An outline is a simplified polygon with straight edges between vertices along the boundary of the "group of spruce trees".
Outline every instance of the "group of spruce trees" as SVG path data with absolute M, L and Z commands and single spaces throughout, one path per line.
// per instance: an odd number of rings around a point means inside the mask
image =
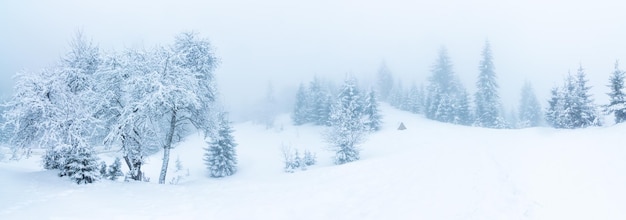
M 428 84 L 425 88 L 414 83 L 407 92 L 399 79 L 395 86 L 391 73 L 384 63 L 378 71 L 378 85 L 382 99 L 388 101 L 393 107 L 419 114 L 424 114 L 427 118 L 443 122 L 465 125 L 470 125 L 493 128 L 503 128 L 508 126 L 501 113 L 502 109 L 498 92 L 499 87 L 497 81 L 491 48 L 487 41 L 482 52 L 482 59 L 479 64 L 479 75 L 476 84 L 477 90 L 474 96 L 474 107 L 472 112 L 470 95 L 454 72 L 452 62 L 445 48 L 440 49 L 437 59 L 431 69 L 431 75 L 428 80 Z
M 335 164 L 342 164 L 354 161 L 359 159 L 359 145 L 363 140 L 367 133 L 380 130 L 382 123 L 382 117 L 379 112 L 379 105 L 375 91 L 371 89 L 367 92 L 362 91 L 358 86 L 357 79 L 349 75 L 337 92 L 333 92 L 332 86 L 328 83 L 324 83 L 316 77 L 313 80 L 308 88 L 301 84 L 296 95 L 296 101 L 292 117 L 294 124 L 299 125 L 310 123 L 317 125 L 328 126 L 329 130 L 325 136 L 326 140 L 336 152 L 335 159 Z
M 217 107 L 217 94 L 213 72 L 218 63 L 209 42 L 191 31 L 177 35 L 173 44 L 146 49 L 128 49 L 122 52 L 103 52 L 79 33 L 70 46 L 70 52 L 65 55 L 58 64 L 38 72 L 21 72 L 16 75 L 15 91 L 11 100 L 4 105 L 8 107 L 2 116 L 11 138 L 10 142 L 16 156 L 21 152 L 30 152 L 30 147 L 39 147 L 46 150 L 43 161 L 44 168 L 58 170 L 60 176 L 66 176 L 78 183 L 90 183 L 98 180 L 102 177 L 119 176 L 119 159 L 110 172 L 105 172 L 95 150 L 95 146 L 115 147 L 128 168 L 126 180 L 147 180 L 141 169 L 147 156 L 162 150 L 163 157 L 159 183 L 164 184 L 168 167 L 170 151 L 192 128 L 205 134 L 207 146 L 204 158 L 211 177 L 231 176 L 236 170 L 237 161 L 230 123 Z
M 393 77 L 387 66 L 383 63 L 378 72 L 378 88 L 381 94 L 381 98 L 397 108 L 419 114 L 424 114 L 427 118 L 439 121 L 457 124 L 493 128 L 519 128 L 540 126 L 545 120 L 551 127 L 572 129 L 601 125 L 600 107 L 594 104 L 590 94 L 584 69 L 580 67 L 575 76 L 568 74 L 564 81 L 563 86 L 552 88 L 551 95 L 545 115 L 529 81 L 525 82 L 522 88 L 517 114 L 505 118 L 498 93 L 498 86 L 490 43 L 486 42 L 479 65 L 479 71 L 474 98 L 474 105 L 470 107 L 470 97 L 452 69 L 452 65 L 445 48 L 441 49 L 438 57 L 431 70 L 432 75 L 429 79 L 425 92 L 424 86 L 418 87 L 414 82 L 409 90 L 404 90 L 400 80 L 394 85 Z M 615 122 L 620 123 L 626 120 L 626 100 L 623 89 L 624 72 L 620 70 L 616 61 L 615 70 L 611 76 L 609 86 L 611 90 L 609 94 L 610 104 L 602 106 L 605 114 L 614 114 Z

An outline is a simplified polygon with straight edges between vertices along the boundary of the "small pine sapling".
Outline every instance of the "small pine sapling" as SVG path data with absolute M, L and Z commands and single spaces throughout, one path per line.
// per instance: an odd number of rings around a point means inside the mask
M 123 172 L 121 170 L 121 162 L 120 158 L 116 158 L 113 164 L 110 165 L 108 169 L 107 178 L 113 181 L 116 181 L 119 177 L 124 176 Z
M 99 172 L 101 177 L 104 178 L 108 178 L 107 167 L 106 163 L 103 161 L 102 160 L 99 166 Z

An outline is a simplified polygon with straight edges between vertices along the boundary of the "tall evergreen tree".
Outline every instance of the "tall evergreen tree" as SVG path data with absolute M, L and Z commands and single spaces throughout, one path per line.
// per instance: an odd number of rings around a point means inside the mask
M 406 98 L 406 97 L 402 82 L 401 80 L 398 80 L 396 84 L 396 85 L 391 88 L 390 93 L 387 99 L 388 103 L 392 106 L 399 109 L 403 109 L 405 104 Z
M 453 123 L 457 124 L 466 125 L 471 125 L 473 120 L 473 119 L 470 108 L 470 104 L 469 95 L 465 90 L 466 89 L 462 89 L 459 94 L 459 96 L 456 100 L 458 101 L 455 105 L 455 114 L 454 112 L 455 118 L 453 122 Z
M 476 83 L 477 89 L 475 96 L 476 115 L 476 120 L 475 124 L 482 127 L 497 128 L 505 128 L 505 123 L 499 111 L 500 107 L 500 99 L 498 93 L 498 88 L 497 79 L 493 62 L 493 57 L 489 41 L 486 41 L 482 54 L 482 59 L 479 65 L 479 75 Z
M 331 127 L 326 137 L 326 141 L 331 145 L 331 147 L 336 153 L 334 160 L 335 164 L 342 164 L 358 160 L 360 157 L 360 150 L 358 146 L 363 140 L 365 133 L 365 129 L 363 117 L 363 107 L 361 93 L 357 87 L 356 79 L 353 77 L 348 77 L 345 81 L 343 86 L 338 96 L 338 101 L 332 106 L 331 121 Z
M 588 80 L 586 79 L 586 75 L 582 66 L 580 64 L 575 80 L 575 92 L 573 102 L 573 120 L 574 118 L 573 126 L 576 128 L 581 128 L 590 126 L 595 125 L 599 125 L 599 120 L 596 107 L 589 91 L 591 87 L 587 85 Z
M 426 105 L 425 114 L 427 118 L 450 123 L 461 123 L 466 116 L 465 112 L 469 104 L 466 105 L 465 102 L 469 102 L 464 88 L 452 70 L 452 64 L 445 48 L 442 48 L 439 52 L 438 58 L 431 70 L 432 75 L 429 79 L 428 92 L 426 99 Z
M 406 110 L 413 113 L 420 113 L 422 109 L 421 98 L 420 92 L 416 84 L 414 83 L 413 83 L 407 94 L 406 106 L 407 108 Z
M 382 125 L 382 117 L 380 113 L 379 112 L 379 103 L 378 103 L 375 91 L 372 88 L 367 94 L 365 97 L 364 106 L 364 112 L 365 120 L 364 124 L 368 130 L 373 131 L 379 131 Z
M 207 148 L 205 149 L 204 160 L 210 173 L 210 177 L 221 177 L 233 175 L 237 170 L 237 158 L 235 148 L 238 145 L 234 142 L 234 138 L 232 135 L 233 130 L 231 128 L 230 122 L 226 117 L 226 113 L 222 112 L 218 114 L 218 128 L 217 132 L 209 143 Z
M 388 99 L 391 94 L 394 82 L 392 74 L 385 62 L 382 62 L 379 68 L 377 75 L 377 84 L 381 99 L 384 101 L 389 101 Z
M 540 125 L 542 120 L 541 111 L 541 107 L 535 94 L 532 87 L 531 83 L 528 81 L 526 81 L 523 86 L 521 92 L 521 97 L 519 107 L 518 126 L 522 128 L 529 127 L 535 127 Z
M 306 90 L 305 85 L 301 83 L 297 91 L 293 115 L 292 116 L 293 123 L 296 125 L 300 125 L 304 124 L 308 122 L 308 111 L 309 107 L 307 106 L 308 102 L 307 98 L 308 99 Z
M 612 92 L 608 93 L 611 102 L 605 107 L 606 113 L 610 114 L 614 114 L 615 123 L 621 123 L 626 121 L 626 96 L 624 93 L 624 71 L 620 70 L 618 60 L 615 63 L 615 68 L 610 78 L 610 83 L 608 86 Z

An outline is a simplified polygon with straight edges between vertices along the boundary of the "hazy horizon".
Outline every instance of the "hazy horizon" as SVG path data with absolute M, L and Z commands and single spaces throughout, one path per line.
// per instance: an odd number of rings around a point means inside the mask
M 386 62 L 395 77 L 403 79 L 406 87 L 414 80 L 419 84 L 425 83 L 440 46 L 446 47 L 454 65 L 454 70 L 469 91 L 473 93 L 482 48 L 487 38 L 491 44 L 504 107 L 508 110 L 516 106 L 524 80 L 530 80 L 544 108 L 552 86 L 561 84 L 564 76 L 570 71 L 574 74 L 580 63 L 585 68 L 597 104 L 606 104 L 607 82 L 616 60 L 625 60 L 626 31 L 620 30 L 626 17 L 622 10 L 626 4 L 620 1 L 504 1 L 486 0 L 474 1 L 450 0 L 429 2 L 393 1 L 335 1 L 295 2 L 286 0 L 207 2 L 183 1 L 125 1 L 87 2 L 75 0 L 49 1 L 0 1 L 0 28 L 3 32 L 0 44 L 0 67 L 1 97 L 10 94 L 11 78 L 16 72 L 25 69 L 35 71 L 53 64 L 67 51 L 68 43 L 76 30 L 80 29 L 105 51 L 170 43 L 180 31 L 193 30 L 210 39 L 221 62 L 216 72 L 221 93 L 228 107 L 235 110 L 253 106 L 256 101 L 262 98 L 270 81 L 280 97 L 296 96 L 285 92 L 295 88 L 301 82 L 308 82 L 316 75 L 337 80 L 350 72 L 365 81 L 372 81 L 382 61 Z

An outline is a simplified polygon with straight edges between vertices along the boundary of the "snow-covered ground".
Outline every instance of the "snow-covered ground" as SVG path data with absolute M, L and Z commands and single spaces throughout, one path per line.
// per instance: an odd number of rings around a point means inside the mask
M 145 170 L 153 182 L 115 182 L 104 180 L 94 184 L 77 185 L 66 178 L 58 178 L 55 171 L 44 171 L 39 164 L 39 157 L 13 162 L 0 162 L 0 219 L 299 219 L 596 219 L 626 219 L 626 147 L 623 143 L 626 125 L 575 130 L 557 130 L 549 128 L 536 128 L 517 130 L 499 130 L 457 126 L 427 120 L 420 116 L 396 110 L 383 105 L 384 123 L 383 131 L 370 135 L 362 147 L 362 160 L 340 166 L 332 165 L 331 155 L 322 139 L 323 128 L 311 126 L 292 127 L 286 115 L 278 119 L 277 128 L 268 130 L 263 126 L 250 123 L 234 124 L 239 157 L 239 171 L 235 176 L 219 179 L 209 178 L 202 160 L 204 143 L 199 136 L 193 135 L 174 149 L 168 179 L 174 176 L 174 161 L 178 156 L 190 175 L 177 185 L 160 185 L 155 183 L 161 163 L 159 154 L 152 156 Z M 318 154 L 318 163 L 307 170 L 290 173 L 283 172 L 281 145 L 289 145 L 302 150 L 307 149 Z M 99 157 L 111 163 L 116 152 L 106 152 Z M 401 121 L 409 128 L 403 131 L 395 130 Z

